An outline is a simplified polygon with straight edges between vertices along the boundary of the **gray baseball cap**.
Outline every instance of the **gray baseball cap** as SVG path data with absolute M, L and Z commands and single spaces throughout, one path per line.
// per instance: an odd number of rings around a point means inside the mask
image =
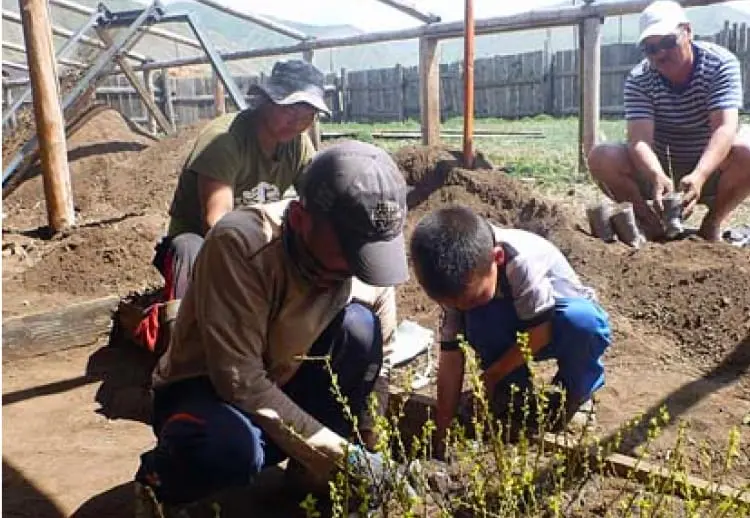
M 307 103 L 319 111 L 330 116 L 331 112 L 325 102 L 325 95 L 324 86 L 325 78 L 322 72 L 309 63 L 299 60 L 290 60 L 275 62 L 270 78 L 263 84 L 252 84 L 248 90 L 248 95 L 264 94 L 276 104 L 283 105 L 289 105 L 299 103 Z
M 406 197 L 407 187 L 403 176 L 395 162 L 388 153 L 374 145 L 352 140 L 347 140 L 336 144 L 318 153 L 304 171 L 298 183 L 298 193 L 303 204 L 311 213 L 324 216 L 332 223 L 353 273 L 362 281 L 373 286 L 395 286 L 409 279 L 403 232 L 407 211 Z

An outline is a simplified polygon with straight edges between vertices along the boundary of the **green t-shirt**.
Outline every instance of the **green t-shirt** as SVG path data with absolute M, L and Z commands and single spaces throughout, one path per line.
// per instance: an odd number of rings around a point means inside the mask
M 203 235 L 203 223 L 198 191 L 198 175 L 206 176 L 233 186 L 235 207 L 259 201 L 278 199 L 296 182 L 298 176 L 311 159 L 315 151 L 310 139 L 305 132 L 289 142 L 279 144 L 273 157 L 266 157 L 261 151 L 256 130 L 257 119 L 252 109 L 224 115 L 212 121 L 199 135 L 192 150 L 183 167 L 169 213 L 171 217 L 168 233 L 171 237 L 187 231 Z M 264 191 L 259 200 L 258 190 Z

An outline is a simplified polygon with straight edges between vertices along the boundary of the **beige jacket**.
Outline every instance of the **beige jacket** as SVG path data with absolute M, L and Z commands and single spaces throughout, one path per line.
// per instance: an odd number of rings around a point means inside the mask
M 314 473 L 328 473 L 343 454 L 345 440 L 298 407 L 280 388 L 294 375 L 312 344 L 338 313 L 352 300 L 370 306 L 380 319 L 385 344 L 392 340 L 396 325 L 395 293 L 393 288 L 374 288 L 355 279 L 328 290 L 314 289 L 301 277 L 285 252 L 281 238 L 281 219 L 289 200 L 237 210 L 224 217 L 211 231 L 196 261 L 192 283 L 181 304 L 171 345 L 157 365 L 154 375 L 154 386 L 158 387 L 186 378 L 208 375 L 220 397 L 252 416 L 273 441 Z

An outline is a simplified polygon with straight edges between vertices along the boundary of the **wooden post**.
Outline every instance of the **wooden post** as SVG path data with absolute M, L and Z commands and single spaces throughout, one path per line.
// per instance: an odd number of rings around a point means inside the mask
M 310 138 L 316 151 L 320 149 L 321 141 L 319 117 L 317 114 L 312 124 L 308 130 L 308 135 Z M 313 58 L 314 54 L 312 49 L 303 51 L 303 58 L 307 63 L 313 64 Z
M 346 68 L 342 67 L 340 72 L 341 106 L 342 106 L 341 119 L 339 122 L 345 122 L 349 120 L 350 112 L 349 101 L 348 86 L 347 73 Z
M 427 37 L 421 37 L 419 51 L 420 81 L 420 99 L 422 144 L 427 145 L 437 145 L 440 140 L 440 99 L 439 95 L 440 83 L 439 49 L 438 50 L 439 39 Z
M 214 98 L 215 114 L 217 117 L 225 114 L 226 110 L 225 89 L 220 77 L 214 72 L 212 77 L 213 81 L 213 92 Z
M 474 23 L 473 0 L 465 0 L 465 15 L 464 19 L 465 25 L 464 50 L 464 110 L 463 144 L 463 159 L 464 167 L 468 169 L 473 168 L 474 160 L 473 140 L 474 124 Z
M 147 96 L 153 100 L 155 99 L 154 93 L 153 76 L 151 68 L 143 71 L 143 81 L 146 93 Z M 148 131 L 155 134 L 157 130 L 156 129 L 156 121 L 151 112 L 147 109 L 146 111 Z
M 405 103 L 404 80 L 404 72 L 403 68 L 399 63 L 395 67 L 395 88 L 396 106 L 395 110 L 397 115 L 397 121 L 401 122 L 405 120 Z
M 67 152 L 64 117 L 60 105 L 54 48 L 47 4 L 46 0 L 20 0 L 19 5 L 22 17 L 23 30 L 27 56 L 37 134 L 39 145 L 48 220 L 50 228 L 55 232 L 65 229 L 73 225 L 75 221 L 70 175 L 67 159 Z
M 596 16 L 584 20 L 581 24 L 581 36 L 582 47 L 579 53 L 582 73 L 580 77 L 581 105 L 579 123 L 580 132 L 579 171 L 586 171 L 587 157 L 593 147 L 597 144 L 599 132 L 600 108 L 601 47 L 601 34 L 602 20 Z
M 169 75 L 169 69 L 165 68 L 161 68 L 162 88 L 162 97 L 165 115 L 169 123 L 174 130 L 175 127 L 175 116 L 171 93 Z

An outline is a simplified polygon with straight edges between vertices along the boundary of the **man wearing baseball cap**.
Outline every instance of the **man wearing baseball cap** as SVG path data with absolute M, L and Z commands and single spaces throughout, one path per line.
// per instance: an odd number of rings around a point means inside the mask
M 743 105 L 739 60 L 728 50 L 713 43 L 694 40 L 691 25 L 683 8 L 676 1 L 658 0 L 649 5 L 641 14 L 639 44 L 645 59 L 630 72 L 625 82 L 624 103 L 627 126 L 627 145 L 601 144 L 593 149 L 588 158 L 590 172 L 601 187 L 618 201 L 631 201 L 647 237 L 661 239 L 665 234 L 660 215 L 663 197 L 677 189 L 682 195 L 682 216 L 688 218 L 698 202 L 709 207 L 698 233 L 708 241 L 720 240 L 722 223 L 750 193 L 750 136 L 739 132 L 739 110 Z M 646 202 L 653 199 L 653 208 Z
M 165 279 L 165 303 L 152 306 L 133 334 L 147 348 L 160 354 L 168 341 L 168 332 L 189 282 L 194 261 L 206 233 L 228 212 L 240 205 L 280 199 L 286 190 L 295 183 L 300 173 L 311 159 L 315 151 L 306 131 L 313 123 L 317 113 L 331 114 L 324 100 L 324 75 L 311 64 L 298 60 L 276 62 L 269 79 L 265 83 L 252 85 L 247 93 L 251 97 L 250 108 L 218 117 L 209 123 L 199 134 L 180 174 L 169 213 L 171 217 L 167 234 L 157 246 L 153 262 Z
M 193 278 L 181 306 L 170 344 L 154 371 L 153 423 L 158 445 L 144 455 L 136 478 L 141 496 L 149 492 L 160 503 L 180 505 L 226 487 L 248 484 L 261 469 L 290 458 L 322 479 L 346 464 L 373 488 L 383 483 L 382 461 L 377 454 L 369 453 L 354 437 L 368 437 L 372 427 L 365 405 L 371 391 L 386 392 L 381 372 L 384 345 L 392 341 L 396 325 L 394 286 L 407 281 L 408 272 L 402 232 L 407 212 L 405 182 L 396 164 L 384 150 L 362 142 L 344 141 L 318 154 L 306 169 L 298 186 L 299 199 L 259 204 L 230 212 L 213 226 L 197 257 Z M 359 435 L 333 391 L 327 362 L 353 414 L 359 418 Z

